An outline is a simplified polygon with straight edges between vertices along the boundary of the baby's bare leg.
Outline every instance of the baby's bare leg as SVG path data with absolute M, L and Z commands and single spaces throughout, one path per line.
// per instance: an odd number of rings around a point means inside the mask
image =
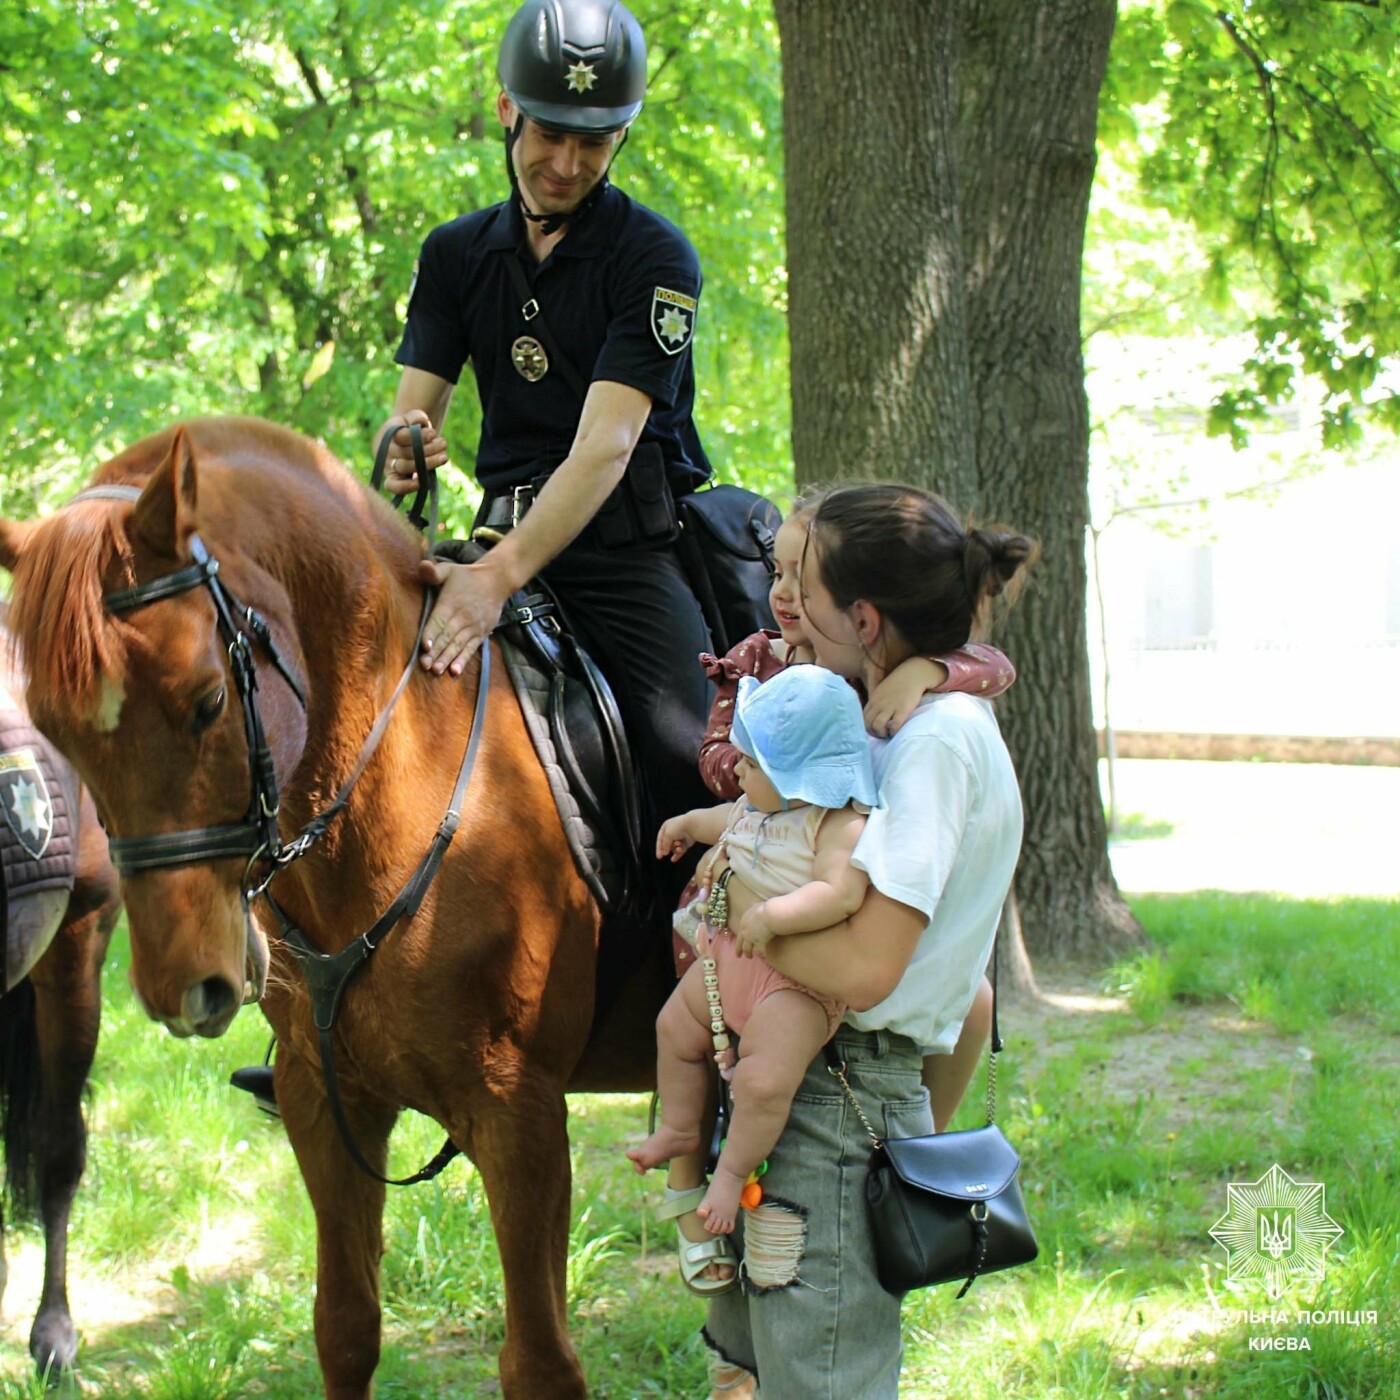
M 740 1195 L 748 1175 L 764 1161 L 785 1129 L 793 1097 L 811 1061 L 827 1038 L 827 1014 L 815 1000 L 800 991 L 784 988 L 768 996 L 752 1011 L 740 1043 L 740 1057 L 731 1083 L 732 1111 L 726 1143 L 713 1174 L 711 1186 L 697 1211 L 712 1233 L 731 1233 L 736 1222 Z
M 702 972 L 699 962 L 691 965 L 657 1017 L 658 1087 L 661 1104 L 661 1126 L 638 1147 L 626 1152 L 640 1173 L 698 1149 L 712 1070 L 713 1043 Z

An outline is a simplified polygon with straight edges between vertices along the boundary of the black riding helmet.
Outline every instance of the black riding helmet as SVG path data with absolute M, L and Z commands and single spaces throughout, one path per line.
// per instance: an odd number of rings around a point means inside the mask
M 620 0 L 527 0 L 509 22 L 500 51 L 498 70 L 501 86 L 522 113 L 541 125 L 577 133 L 600 134 L 620 130 L 632 122 L 642 107 L 646 84 L 646 52 L 644 36 L 637 20 Z
M 516 123 L 504 136 L 507 175 L 525 218 L 549 235 L 588 216 L 608 185 L 606 174 L 579 206 L 568 212 L 540 215 L 529 210 L 521 199 L 512 153 L 526 117 L 545 127 L 592 136 L 624 131 L 612 158 L 626 141 L 626 128 L 641 109 L 646 83 L 645 41 L 639 23 L 619 0 L 527 0 L 511 19 L 502 42 L 498 66 L 500 84 L 519 112 Z

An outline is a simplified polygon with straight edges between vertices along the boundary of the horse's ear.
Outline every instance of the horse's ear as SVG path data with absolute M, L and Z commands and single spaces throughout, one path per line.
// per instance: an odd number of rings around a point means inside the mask
M 0 519 L 0 566 L 9 572 L 13 572 L 35 527 L 35 522 L 24 522 Z
M 138 500 L 133 513 L 133 532 L 154 552 L 163 556 L 183 560 L 188 552 L 188 539 L 196 530 L 197 470 L 187 431 L 183 425 L 176 429 L 168 455 L 152 475 Z

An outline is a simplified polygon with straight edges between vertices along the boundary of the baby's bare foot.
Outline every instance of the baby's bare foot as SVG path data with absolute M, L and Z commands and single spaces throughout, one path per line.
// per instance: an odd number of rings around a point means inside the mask
M 705 1223 L 697 1218 L 697 1212 L 691 1211 L 677 1217 L 676 1221 L 679 1233 L 689 1244 L 700 1244 L 713 1238 Z M 698 1276 L 708 1281 L 723 1282 L 733 1278 L 737 1267 L 733 1262 L 717 1260 L 708 1264 Z
M 705 1223 L 705 1228 L 713 1234 L 728 1234 L 733 1232 L 736 1223 L 741 1193 L 747 1177 L 740 1177 L 722 1167 L 717 1167 L 708 1190 L 696 1213 Z
M 700 1143 L 699 1133 L 683 1131 L 669 1128 L 663 1124 L 640 1145 L 627 1151 L 626 1155 L 639 1173 L 660 1166 L 675 1158 L 687 1155 L 698 1150 Z

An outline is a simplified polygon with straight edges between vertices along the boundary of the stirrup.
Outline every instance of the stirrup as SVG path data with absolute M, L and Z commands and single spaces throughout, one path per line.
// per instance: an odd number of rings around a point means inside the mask
M 280 1119 L 280 1110 L 276 1101 L 272 1067 L 266 1064 L 246 1067 L 235 1070 L 230 1077 L 230 1083 L 233 1087 L 250 1093 L 261 1110 Z

